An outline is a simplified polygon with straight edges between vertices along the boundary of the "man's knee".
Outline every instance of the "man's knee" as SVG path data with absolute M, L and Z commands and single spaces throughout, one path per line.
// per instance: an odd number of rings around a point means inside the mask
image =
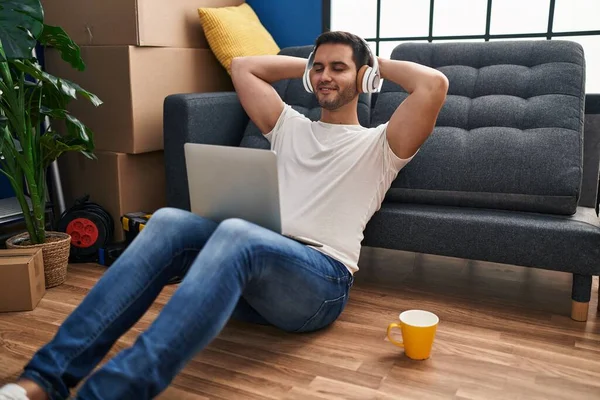
M 247 221 L 243 219 L 237 218 L 230 218 L 222 221 L 218 226 L 218 232 L 237 237 L 241 235 L 248 235 L 253 229 L 254 225 Z
M 221 222 L 216 231 L 233 241 L 240 241 L 247 245 L 252 246 L 253 243 L 260 242 L 260 238 L 264 235 L 264 228 L 240 218 L 230 218 Z
M 246 220 L 239 218 L 229 218 L 224 220 L 219 224 L 219 228 L 234 232 L 237 231 L 243 232 L 244 231 L 248 231 L 254 225 Z
M 155 226 L 159 227 L 172 226 L 175 224 L 179 224 L 182 221 L 189 218 L 190 213 L 184 210 L 170 207 L 163 207 L 154 212 L 150 218 L 147 225 L 148 227 Z

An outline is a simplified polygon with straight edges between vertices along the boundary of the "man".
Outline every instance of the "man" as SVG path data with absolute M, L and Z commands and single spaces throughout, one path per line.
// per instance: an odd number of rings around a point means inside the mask
M 215 338 L 231 317 L 273 325 L 289 332 L 307 332 L 323 328 L 335 321 L 344 308 L 357 266 L 364 227 L 381 203 L 384 195 L 401 168 L 408 163 L 431 133 L 447 92 L 448 81 L 440 72 L 414 63 L 375 59 L 364 41 L 348 32 L 323 33 L 316 41 L 313 60 L 308 75 L 307 89 L 314 92 L 322 109 L 321 120 L 313 122 L 284 103 L 270 84 L 277 80 L 302 77 L 307 67 L 307 59 L 284 56 L 262 56 L 233 59 L 232 78 L 243 108 L 278 153 L 283 226 L 285 233 L 308 237 L 322 243 L 322 247 L 308 246 L 243 220 L 229 219 L 219 224 L 181 210 L 162 209 L 155 213 L 142 233 L 104 275 L 72 314 L 66 319 L 51 342 L 39 350 L 27 366 L 17 385 L 9 385 L 0 391 L 0 399 L 61 399 L 93 370 L 117 340 L 142 316 L 171 277 L 185 273 L 185 278 L 153 324 L 140 336 L 132 347 L 121 352 L 90 376 L 77 393 L 83 399 L 150 399 L 162 391 L 191 358 Z M 400 85 L 410 93 L 386 124 L 373 128 L 361 127 L 356 114 L 359 90 L 371 90 L 362 81 L 364 74 L 372 86 L 378 82 L 372 75 L 378 68 L 363 74 L 367 64 L 375 67 L 376 60 L 382 77 Z

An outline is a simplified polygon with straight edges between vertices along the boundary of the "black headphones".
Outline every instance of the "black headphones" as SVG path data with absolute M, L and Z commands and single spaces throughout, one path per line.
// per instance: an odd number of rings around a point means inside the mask
M 364 65 L 359 68 L 357 75 L 357 86 L 360 93 L 374 93 L 378 91 L 381 78 L 377 58 L 373 53 L 367 42 L 361 38 L 367 50 L 370 57 L 370 65 Z M 309 56 L 303 77 L 303 84 L 306 91 L 310 93 L 314 93 L 314 90 L 310 81 L 310 76 L 309 74 L 314 64 L 315 50 L 313 49 Z

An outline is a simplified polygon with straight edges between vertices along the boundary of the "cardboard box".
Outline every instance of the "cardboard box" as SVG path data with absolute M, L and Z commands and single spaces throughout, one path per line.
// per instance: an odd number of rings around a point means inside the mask
M 39 248 L 31 249 L 7 249 L 0 250 L 0 312 L 29 311 L 35 309 L 37 305 L 46 292 L 45 285 L 44 264 L 42 250 Z
M 57 50 L 49 49 L 46 53 L 46 68 L 49 73 L 70 80 L 97 95 L 104 103 L 96 108 L 83 98 L 70 103 L 69 110 L 93 131 L 96 147 L 99 150 L 134 154 L 155 151 L 163 149 L 163 109 L 164 99 L 170 94 L 227 91 L 234 90 L 230 77 L 209 49 L 153 48 L 125 46 L 109 47 L 81 47 L 82 56 L 87 66 L 85 72 L 78 71 L 62 60 Z
M 200 21 L 197 9 L 204 7 L 215 7 L 236 6 L 242 4 L 242 0 L 98 0 L 42 0 L 46 24 L 62 27 L 79 46 L 116 45 L 153 46 L 199 48 L 209 48 Z
M 125 238 L 120 222 L 120 217 L 126 213 L 140 211 L 153 212 L 166 205 L 166 192 L 164 159 L 162 151 L 135 155 L 119 153 L 96 151 L 97 160 L 91 160 L 78 153 L 72 152 L 63 154 L 59 159 L 59 167 L 67 208 L 72 206 L 75 200 L 89 194 L 91 201 L 99 204 L 111 215 L 115 225 L 114 240 L 121 241 Z

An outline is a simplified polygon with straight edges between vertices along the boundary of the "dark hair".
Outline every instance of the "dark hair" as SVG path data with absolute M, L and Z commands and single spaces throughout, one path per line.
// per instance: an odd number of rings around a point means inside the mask
M 353 61 L 355 62 L 357 70 L 362 66 L 369 64 L 370 58 L 369 48 L 368 50 L 364 41 L 359 37 L 351 33 L 340 31 L 323 32 L 316 40 L 314 50 L 315 52 L 320 45 L 328 43 L 346 44 L 352 48 L 353 54 Z

